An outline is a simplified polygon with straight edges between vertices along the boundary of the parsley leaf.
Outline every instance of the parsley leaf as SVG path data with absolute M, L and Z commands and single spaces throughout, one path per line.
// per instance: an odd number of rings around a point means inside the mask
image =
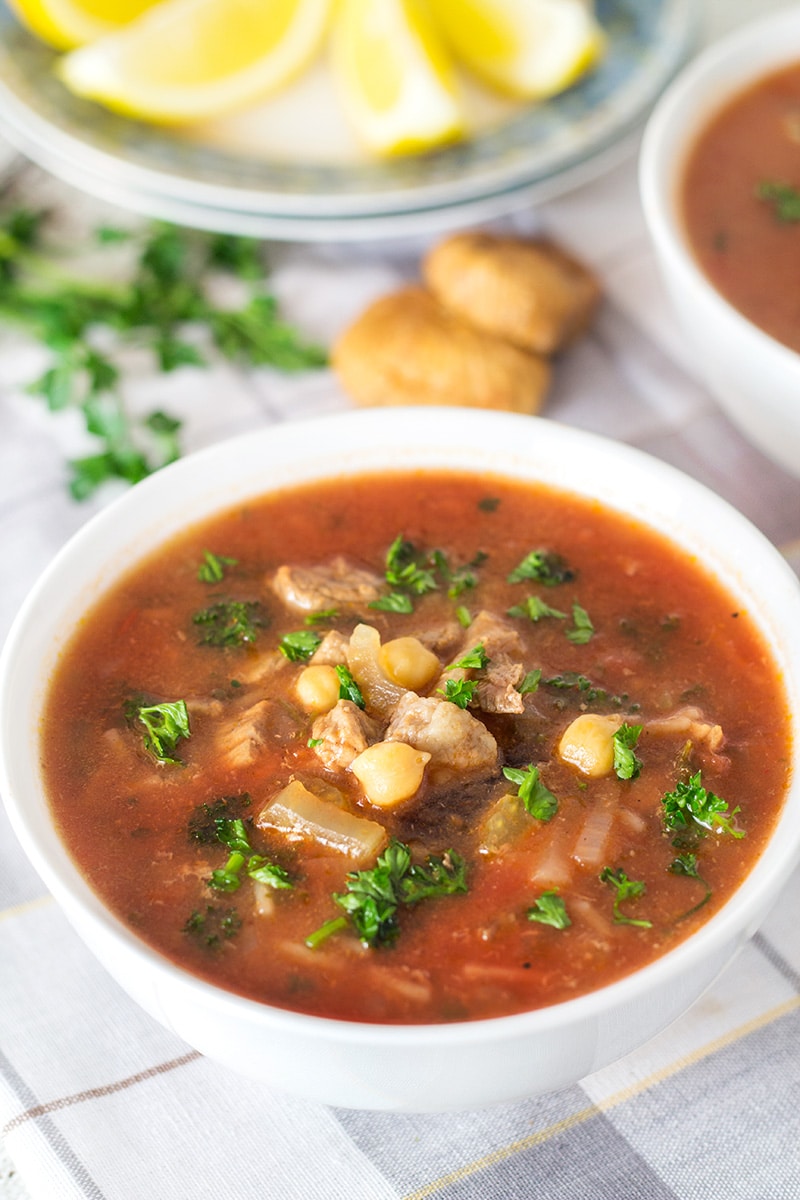
M 586 644 L 594 634 L 594 626 L 587 612 L 576 602 L 572 606 L 573 627 L 566 631 L 566 637 L 574 644 Z
M 762 181 L 755 190 L 757 198 L 772 204 L 776 216 L 781 222 L 790 223 L 800 221 L 800 191 L 796 188 L 786 184 L 772 181 Z
M 541 669 L 537 668 L 526 673 L 524 677 L 517 686 L 517 691 L 522 695 L 534 693 L 538 690 L 542 673 Z
M 518 786 L 517 794 L 523 802 L 530 815 L 536 819 L 546 822 L 551 820 L 558 810 L 558 801 L 554 794 L 541 782 L 538 768 L 531 763 L 525 768 L 503 767 L 503 776 Z
M 509 616 L 527 618 L 533 622 L 537 622 L 544 618 L 566 619 L 567 614 L 548 605 L 536 595 L 529 595 L 521 605 L 516 605 L 507 610 Z
M 242 883 L 241 874 L 243 869 L 249 878 L 276 888 L 289 888 L 293 886 L 286 870 L 263 856 L 252 854 L 244 821 L 240 818 L 222 817 L 215 820 L 217 840 L 229 849 L 230 854 L 224 867 L 213 870 L 208 881 L 209 886 L 215 890 L 227 892 L 238 890 Z
M 362 710 L 366 707 L 364 698 L 360 688 L 349 669 L 344 664 L 337 664 L 334 668 L 340 682 L 339 698 L 351 701 Z
M 680 915 L 676 920 L 682 920 L 696 912 L 706 904 L 712 895 L 712 889 L 705 879 L 699 874 L 696 854 L 686 852 L 678 855 L 670 864 L 667 869 L 670 873 L 697 880 L 705 889 L 705 893 L 701 900 L 688 910 Z
M 445 681 L 445 687 L 437 689 L 438 694 L 443 695 L 445 700 L 453 703 L 462 709 L 466 709 L 473 700 L 479 682 L 465 679 L 450 679 Z
M 548 925 L 560 930 L 567 928 L 571 925 L 571 920 L 567 913 L 565 903 L 556 890 L 546 890 L 535 900 L 533 905 L 527 910 L 527 916 L 529 920 Z
M 662 806 L 665 825 L 670 830 L 679 830 L 683 827 L 697 825 L 715 833 L 726 833 L 737 839 L 745 837 L 745 831 L 736 828 L 732 820 L 740 810 L 738 806 L 730 812 L 728 802 L 703 787 L 700 770 L 687 781 L 679 781 L 674 791 L 662 795 Z
M 411 613 L 414 611 L 412 598 L 407 594 L 398 592 L 392 592 L 387 595 L 369 603 L 368 607 L 378 610 L 399 613 Z
M 99 247 L 128 243 L 131 265 L 114 284 L 64 273 L 68 257 L 63 247 L 53 247 L 45 241 L 46 213 L 16 209 L 0 217 L 0 316 L 21 326 L 51 351 L 52 362 L 28 390 L 43 397 L 51 411 L 72 407 L 82 415 L 88 433 L 99 440 L 96 451 L 71 463 L 70 491 L 75 499 L 85 499 L 107 480 L 118 478 L 132 484 L 179 456 L 179 421 L 160 412 L 134 418 L 125 408 L 120 387 L 120 370 L 110 357 L 95 350 L 96 330 L 110 330 L 114 336 L 113 353 L 130 343 L 147 348 L 161 371 L 208 365 L 204 352 L 183 334 L 190 322 L 222 355 L 253 365 L 268 364 L 288 372 L 325 365 L 325 352 L 304 342 L 297 332 L 279 319 L 275 298 L 267 292 L 262 247 L 250 239 L 214 235 L 154 222 L 136 233 L 99 227 L 93 239 Z M 213 274 L 224 271 L 244 281 L 247 294 L 240 308 L 218 308 L 210 286 Z
M 608 884 L 615 889 L 615 896 L 613 906 L 613 919 L 615 924 L 626 924 L 643 928 L 652 928 L 652 922 L 644 919 L 635 919 L 627 916 L 621 912 L 620 905 L 625 902 L 639 897 L 645 893 L 646 887 L 644 882 L 629 879 L 622 869 L 615 870 L 607 866 L 601 871 L 599 877 L 600 881 Z
M 197 909 L 191 913 L 182 930 L 210 949 L 217 948 L 221 942 L 229 940 L 239 932 L 243 921 L 235 908 L 222 908 L 210 904 L 202 911 Z
M 188 823 L 188 840 L 206 845 L 216 843 L 218 839 L 218 821 L 223 818 L 241 817 L 243 811 L 251 804 L 250 794 L 244 793 L 237 796 L 225 796 L 217 798 L 210 802 L 205 802 L 196 807 Z
M 250 644 L 256 641 L 258 628 L 265 623 L 260 613 L 260 604 L 256 601 L 221 601 L 195 613 L 192 621 L 206 629 L 200 643 L 215 646 L 238 646 Z
M 460 669 L 467 670 L 474 669 L 478 670 L 483 669 L 487 666 L 490 660 L 486 653 L 483 643 L 479 643 L 461 659 L 445 668 L 445 670 L 451 670 Z
M 385 577 L 388 584 L 393 587 L 410 592 L 414 595 L 420 596 L 437 589 L 435 574 L 424 558 L 420 558 L 414 545 L 404 539 L 402 535 L 398 535 L 387 552 L 385 567 Z
M 286 658 L 293 662 L 306 661 L 314 654 L 321 644 L 322 638 L 319 634 L 310 629 L 305 629 L 285 634 L 280 640 L 279 648 Z
M 616 731 L 613 736 L 613 764 L 615 773 L 620 780 L 628 780 L 637 778 L 641 771 L 642 761 L 635 755 L 634 750 L 642 731 L 642 725 L 630 725 L 623 723 Z
M 553 552 L 541 549 L 537 549 L 529 552 L 526 556 L 507 577 L 507 581 L 511 583 L 527 580 L 536 580 L 548 586 L 554 586 L 575 579 L 575 573 L 566 563 L 562 556 Z
M 198 569 L 197 576 L 200 581 L 208 583 L 220 582 L 224 577 L 226 567 L 236 565 L 238 560 L 234 558 L 215 554 L 209 550 L 205 550 L 202 563 Z
M 467 892 L 466 866 L 463 859 L 452 849 L 441 856 L 428 855 L 426 864 L 411 864 L 402 880 L 400 889 L 402 902 L 409 904 L 415 904 L 424 899 Z
M 161 763 L 182 765 L 181 760 L 173 755 L 179 740 L 190 738 L 189 717 L 185 701 L 179 700 L 152 705 L 139 705 L 134 701 L 130 701 L 125 705 L 127 719 L 132 722 L 137 722 L 144 727 L 143 741 L 148 752 Z
M 395 941 L 399 933 L 398 912 L 402 905 L 413 905 L 425 899 L 467 892 L 466 867 L 460 856 L 452 849 L 439 856 L 429 855 L 425 864 L 412 864 L 409 846 L 393 838 L 383 853 L 379 856 L 374 868 L 348 873 L 345 893 L 334 894 L 333 900 L 347 913 L 346 918 L 333 918 L 305 939 L 306 945 L 313 949 L 334 933 L 352 923 L 362 943 L 369 947 L 387 946 Z

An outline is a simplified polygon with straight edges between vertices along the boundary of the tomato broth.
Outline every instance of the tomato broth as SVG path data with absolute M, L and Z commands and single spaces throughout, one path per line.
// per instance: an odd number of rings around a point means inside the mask
M 498 1016 L 553 1004 L 617 980 L 674 947 L 721 907 L 757 860 L 781 808 L 789 770 L 789 726 L 782 683 L 755 625 L 691 556 L 638 523 L 593 502 L 536 485 L 459 473 L 409 472 L 318 483 L 267 495 L 191 528 L 139 563 L 83 618 L 52 679 L 41 735 L 48 795 L 62 836 L 85 877 L 118 917 L 167 958 L 233 992 L 277 1006 L 341 1019 L 396 1023 L 445 1022 Z
M 693 147 L 682 181 L 681 196 L 685 225 L 693 252 L 711 283 L 747 318 L 793 350 L 800 351 L 800 212 L 800 64 L 796 63 L 759 80 L 733 99 L 708 123 Z

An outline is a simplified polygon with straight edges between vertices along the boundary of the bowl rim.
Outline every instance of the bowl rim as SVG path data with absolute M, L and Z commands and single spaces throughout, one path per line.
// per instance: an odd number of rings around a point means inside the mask
M 784 369 L 800 373 L 800 356 L 740 312 L 711 282 L 693 254 L 679 211 L 680 184 L 689 154 L 699 134 L 726 104 L 758 80 L 800 60 L 797 37 L 800 32 L 800 8 L 793 6 L 760 16 L 719 39 L 693 58 L 665 89 L 645 124 L 638 157 L 638 185 L 644 216 L 662 262 L 680 277 L 681 285 L 690 288 L 729 322 L 736 336 L 746 338 L 758 353 L 769 355 Z
M 244 457 L 251 465 L 262 451 L 285 454 L 315 436 L 323 453 L 355 436 L 357 455 L 368 445 L 385 461 L 395 462 L 400 441 L 452 430 L 453 409 L 395 409 L 327 415 L 243 434 L 194 453 L 151 476 L 100 510 L 66 543 L 37 580 L 17 615 L 0 654 L 0 786 L 11 825 L 39 875 L 69 917 L 75 911 L 117 942 L 150 976 L 192 993 L 210 1012 L 235 1015 L 254 1025 L 335 1042 L 385 1046 L 466 1045 L 577 1025 L 655 992 L 730 941 L 739 945 L 752 935 L 800 857 L 800 711 L 792 711 L 792 764 L 783 810 L 752 869 L 721 909 L 692 935 L 650 963 L 615 982 L 560 1003 L 505 1016 L 436 1024 L 383 1024 L 343 1020 L 292 1011 L 241 996 L 191 973 L 142 940 L 110 911 L 86 883 L 50 821 L 44 835 L 36 830 L 37 813 L 27 809 L 36 768 L 27 762 L 26 739 L 19 736 L 19 701 L 15 689 L 27 654 L 54 667 L 59 646 L 31 650 L 32 626 L 57 596 L 64 604 L 65 580 L 83 556 L 114 540 L 128 517 L 158 503 L 190 478 L 207 481 L 221 461 L 237 468 Z M 775 587 L 768 594 L 767 609 L 789 605 L 796 618 L 780 654 L 762 615 L 751 614 L 784 678 L 787 702 L 800 697 L 800 581 L 774 546 L 747 518 L 707 487 L 668 464 L 626 444 L 544 418 L 459 410 L 457 436 L 476 464 L 488 449 L 510 444 L 516 457 L 509 477 L 518 478 L 534 445 L 540 458 L 556 450 L 598 456 L 622 475 L 649 481 L 657 494 L 656 508 L 675 504 L 677 492 L 690 511 L 709 508 L 716 528 L 733 525 L 746 562 L 754 552 Z M 326 472 L 315 471 L 296 482 L 369 473 L 375 467 L 337 464 Z M 124 574 L 129 561 L 130 539 L 123 538 L 105 587 Z M 448 469 L 447 462 L 429 460 L 411 469 Z M 32 800 L 41 821 L 49 802 L 40 794 Z M 275 488 L 265 480 L 258 491 L 246 486 L 243 495 L 265 494 Z M 208 513 L 222 512 L 237 501 L 229 499 L 209 506 Z M 585 496 L 593 493 L 547 480 L 548 485 Z M 73 584 L 70 607 L 88 588 Z M 634 519 L 670 536 L 638 512 Z M 29 684 L 41 699 L 47 683 Z M 489 477 L 504 476 L 505 470 L 494 468 Z M 722 585 L 737 594 L 729 578 Z M 541 469 L 527 477 L 541 479 Z M 451 469 L 469 469 L 456 462 Z

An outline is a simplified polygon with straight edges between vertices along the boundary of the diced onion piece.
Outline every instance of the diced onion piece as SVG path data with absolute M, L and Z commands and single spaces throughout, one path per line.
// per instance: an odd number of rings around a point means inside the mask
M 576 718 L 567 728 L 562 736 L 557 751 L 560 758 L 576 768 L 584 775 L 594 778 L 609 774 L 613 770 L 614 758 L 614 735 L 622 723 L 620 717 L 586 713 Z
M 253 898 L 254 908 L 257 915 L 263 917 L 272 917 L 275 913 L 275 893 L 273 888 L 262 882 L 254 881 L 253 886 Z
M 381 647 L 380 636 L 376 629 L 365 624 L 358 624 L 351 635 L 348 651 L 348 665 L 363 695 L 368 710 L 385 719 L 389 718 L 400 699 L 408 690 L 389 679 L 380 667 L 379 656 Z
M 565 888 L 570 884 L 576 869 L 574 861 L 569 857 L 567 840 L 565 836 L 565 827 L 557 821 L 553 821 L 547 826 L 541 829 L 536 841 L 537 856 L 533 862 L 530 876 L 531 884 L 545 888 Z
M 410 690 L 419 691 L 429 684 L 441 671 L 441 665 L 437 656 L 417 638 L 412 636 L 403 636 L 391 640 L 381 646 L 378 655 L 378 664 L 390 681 Z
M 382 808 L 391 808 L 412 797 L 418 790 L 422 782 L 425 768 L 432 756 L 427 752 L 418 750 L 405 743 L 392 741 L 375 743 L 356 757 L 350 765 L 350 770 L 360 782 L 370 803 Z
M 340 680 L 333 666 L 321 664 L 312 664 L 305 668 L 299 675 L 295 685 L 295 690 L 300 703 L 307 712 L 317 715 L 330 711 L 336 704 L 339 698 Z
M 291 841 L 314 841 L 324 848 L 344 854 L 355 860 L 367 860 L 376 858 L 388 840 L 385 829 L 376 822 L 356 816 L 313 794 L 297 780 L 292 780 L 259 812 L 255 823 L 260 829 L 278 832 Z
M 594 868 L 601 866 L 605 859 L 612 825 L 612 809 L 600 806 L 590 810 L 581 828 L 571 853 L 572 858 L 582 866 Z

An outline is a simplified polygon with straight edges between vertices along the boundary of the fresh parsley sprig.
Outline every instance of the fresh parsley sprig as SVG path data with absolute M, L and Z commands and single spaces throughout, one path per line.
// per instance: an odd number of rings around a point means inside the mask
M 609 884 L 615 891 L 613 906 L 613 919 L 615 924 L 624 924 L 642 928 L 652 928 L 652 921 L 645 919 L 638 919 L 628 916 L 621 911 L 621 904 L 640 897 L 646 892 L 646 884 L 642 881 L 629 879 L 626 874 L 621 868 L 615 869 L 605 866 L 599 876 L 601 882 Z
M 181 700 L 149 705 L 139 703 L 135 700 L 128 701 L 124 707 L 127 720 L 133 725 L 143 727 L 142 735 L 145 748 L 159 763 L 178 765 L 183 765 L 180 759 L 174 755 L 178 742 L 191 736 L 188 711 L 185 701 Z
M 705 888 L 705 894 L 698 902 L 677 918 L 678 922 L 685 919 L 699 910 L 708 902 L 712 894 L 712 888 L 704 878 L 699 873 L 697 856 L 693 853 L 685 852 L 677 855 L 666 869 L 673 874 L 696 880 Z
M 398 914 L 402 905 L 414 905 L 422 900 L 467 892 L 466 867 L 463 859 L 452 849 L 439 856 L 429 855 L 425 864 L 413 864 L 409 847 L 393 838 L 384 852 L 378 857 L 374 868 L 348 873 L 345 892 L 333 895 L 334 900 L 345 912 L 347 916 L 333 918 L 306 938 L 306 945 L 314 949 L 333 934 L 352 924 L 363 944 L 371 948 L 391 945 L 399 934 Z
M 528 920 L 549 926 L 561 930 L 569 927 L 572 923 L 566 909 L 566 905 L 556 889 L 544 891 L 527 911 Z
M 82 414 L 86 431 L 97 440 L 97 451 L 70 463 L 70 491 L 77 500 L 87 498 L 105 481 L 117 478 L 133 484 L 180 455 L 180 420 L 158 410 L 136 419 L 125 408 L 120 370 L 115 361 L 115 350 L 129 343 L 149 349 L 159 370 L 167 373 L 186 365 L 204 367 L 209 360 L 188 328 L 204 334 L 214 353 L 247 365 L 269 365 L 287 372 L 324 366 L 327 355 L 280 319 L 275 299 L 267 290 L 263 247 L 251 239 L 201 233 L 165 224 L 151 224 L 139 232 L 102 228 L 94 231 L 97 245 L 129 244 L 131 265 L 123 280 L 114 284 L 68 274 L 69 253 L 47 240 L 47 213 L 17 208 L 0 217 L 0 320 L 21 326 L 51 351 L 52 363 L 26 390 L 42 398 L 52 412 L 73 408 Z M 213 298 L 212 280 L 221 272 L 236 277 L 246 296 L 237 307 L 221 307 Z M 112 353 L 97 348 L 99 330 L 112 331 L 115 349 Z
M 620 780 L 631 780 L 637 778 L 642 768 L 642 762 L 634 752 L 643 728 L 643 725 L 630 725 L 623 723 L 615 732 L 613 736 L 613 765 L 615 773 Z
M 558 799 L 541 781 L 538 768 L 531 763 L 525 768 L 503 767 L 503 774 L 509 781 L 517 785 L 518 789 L 517 793 L 530 815 L 536 819 L 546 822 L 551 820 L 558 810 Z
M 679 781 L 674 790 L 662 796 L 663 819 L 667 829 L 679 831 L 686 827 L 698 826 L 711 832 L 728 834 L 737 840 L 745 837 L 745 831 L 736 827 L 732 819 L 741 811 L 738 806 L 730 811 L 726 801 L 702 785 L 702 773 L 699 771 L 687 780 Z

